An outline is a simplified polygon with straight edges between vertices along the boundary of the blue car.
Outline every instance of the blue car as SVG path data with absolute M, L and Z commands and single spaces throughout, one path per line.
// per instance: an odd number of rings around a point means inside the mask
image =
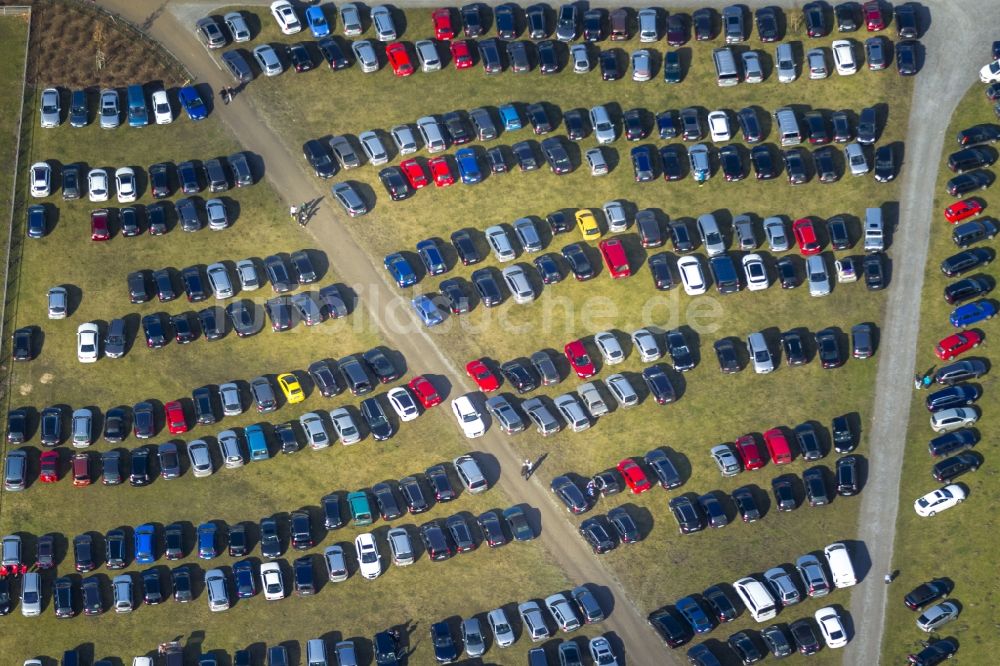
M 463 148 L 456 153 L 456 158 L 461 179 L 464 184 L 475 184 L 482 181 L 482 174 L 475 151 L 471 148 Z
M 516 107 L 512 104 L 506 104 L 499 107 L 499 115 L 505 130 L 510 131 L 522 129 L 522 122 Z
M 204 523 L 199 525 L 197 533 L 198 553 L 198 557 L 202 559 L 212 559 L 217 556 L 216 539 L 215 537 L 217 529 L 216 525 L 212 523 Z
M 651 146 L 647 145 L 634 147 L 631 151 L 631 159 L 634 171 L 634 177 L 636 182 L 647 182 L 653 180 L 654 176 L 653 165 L 653 150 Z
M 409 263 L 400 253 L 394 253 L 385 257 L 384 262 L 385 268 L 389 271 L 398 287 L 404 287 L 411 286 L 417 282 L 416 275 Z
M 675 605 L 677 610 L 691 626 L 696 633 L 706 633 L 712 630 L 713 626 L 712 622 L 699 603 L 692 596 L 687 596 L 677 601 Z
M 306 9 L 305 14 L 306 20 L 312 33 L 315 38 L 320 38 L 330 35 L 330 29 L 324 13 L 321 7 L 317 6 L 312 6 Z
M 179 89 L 178 96 L 181 104 L 190 119 L 194 121 L 201 120 L 207 117 L 207 108 L 197 91 L 193 86 L 186 86 Z
M 441 323 L 444 319 L 443 314 L 430 297 L 422 294 L 415 297 L 411 300 L 412 307 L 427 327 L 432 327 Z
M 241 560 L 233 564 L 232 569 L 234 575 L 236 591 L 238 598 L 252 598 L 256 593 L 256 588 L 253 564 L 250 560 Z
M 155 533 L 155 527 L 151 524 L 144 524 L 137 527 L 134 532 L 134 549 L 136 562 L 142 564 L 149 564 L 154 562 L 156 558 L 154 541 Z
M 251 461 L 265 460 L 269 459 L 269 451 L 265 434 L 262 426 L 257 424 L 246 427 L 244 432 L 246 437 Z
M 438 275 L 447 271 L 447 265 L 435 241 L 430 239 L 419 242 L 416 246 L 417 252 L 429 275 Z
M 951 314 L 949 319 L 952 326 L 960 328 L 968 326 L 981 321 L 985 319 L 989 319 L 996 315 L 997 309 L 993 302 L 986 300 L 980 300 L 975 302 L 963 305 L 955 309 Z

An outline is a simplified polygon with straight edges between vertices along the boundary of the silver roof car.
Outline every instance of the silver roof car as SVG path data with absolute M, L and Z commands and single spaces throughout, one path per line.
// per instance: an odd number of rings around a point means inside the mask
M 93 442 L 92 430 L 93 422 L 93 412 L 88 408 L 80 408 L 73 411 L 72 416 L 72 443 L 75 448 L 82 448 L 89 447 Z
M 508 400 L 502 396 L 495 396 L 486 400 L 486 408 L 496 421 L 501 430 L 509 435 L 524 430 L 526 426 L 523 420 Z
M 229 416 L 233 416 L 241 414 L 243 410 L 242 405 L 239 388 L 236 383 L 230 382 L 219 386 L 220 396 L 224 415 Z
M 100 104 L 99 111 L 100 127 L 104 129 L 113 129 L 118 127 L 120 123 L 119 98 L 117 91 L 113 89 L 103 89 L 100 94 Z
M 349 182 L 341 182 L 332 186 L 331 192 L 347 213 L 352 217 L 362 215 L 367 212 L 367 206 L 355 188 Z
M 784 83 L 789 83 L 794 81 L 797 77 L 797 73 L 794 56 L 794 52 L 790 42 L 779 43 L 776 49 L 776 53 L 775 64 L 778 75 L 779 82 Z
M 475 459 L 470 455 L 466 454 L 455 458 L 453 462 L 459 477 L 468 492 L 475 494 L 483 492 L 488 489 L 488 483 L 479 466 Z
M 725 242 L 714 214 L 707 213 L 697 217 L 697 228 L 705 249 L 709 257 L 720 255 L 726 250 Z
M 345 3 L 340 6 L 340 18 L 345 36 L 354 36 L 362 34 L 363 28 L 361 21 L 358 5 L 354 3 Z
M 597 382 L 588 382 L 582 384 L 577 387 L 577 392 L 591 416 L 595 418 L 609 413 L 609 408 L 598 388 Z
M 195 477 L 203 477 L 210 476 L 214 471 L 208 444 L 203 440 L 199 439 L 187 443 L 187 450 L 193 473 Z
M 765 374 L 773 371 L 774 367 L 773 357 L 767 345 L 766 340 L 761 332 L 755 332 L 748 335 L 747 342 L 748 352 L 756 374 Z
M 486 648 L 485 642 L 483 638 L 481 626 L 477 617 L 472 617 L 462 620 L 461 631 L 462 641 L 465 651 L 468 656 L 473 658 L 482 656 L 485 652 Z
M 585 154 L 585 158 L 589 167 L 592 176 L 599 176 L 609 173 L 609 166 L 603 152 L 602 148 L 598 146 L 587 150 Z
M 54 287 L 48 290 L 48 319 L 61 319 L 67 317 L 68 303 L 67 290 L 62 287 Z
M 341 545 L 331 545 L 324 550 L 324 559 L 326 564 L 329 580 L 332 582 L 340 582 L 347 579 L 349 575 L 343 548 Z
M 546 608 L 555 620 L 561 631 L 566 632 L 572 631 L 580 627 L 580 621 L 573 606 L 564 594 L 560 593 L 556 593 L 544 599 Z
M 591 108 L 589 114 L 591 126 L 594 131 L 594 135 L 600 145 L 613 142 L 617 137 L 617 132 L 614 124 L 606 107 L 602 105 L 599 105 Z
M 536 427 L 538 433 L 544 436 L 550 435 L 556 433 L 561 429 L 561 425 L 555 417 L 548 409 L 539 397 L 534 397 L 521 404 L 522 408 Z
M 42 128 L 50 128 L 57 127 L 61 122 L 61 107 L 59 91 L 55 88 L 48 88 L 42 91 L 40 106 L 40 120 Z
M 819 559 L 815 555 L 808 554 L 800 557 L 796 560 L 796 567 L 801 577 L 809 597 L 818 597 L 828 595 L 830 586 L 825 574 L 824 569 Z
M 594 335 L 594 341 L 598 348 L 606 364 L 611 365 L 624 361 L 625 357 L 624 352 L 614 333 L 603 331 Z
M 242 291 L 253 291 L 261 286 L 259 275 L 255 265 L 253 261 L 249 259 L 246 259 L 236 262 L 236 270 Z
M 634 332 L 631 336 L 632 341 L 639 354 L 641 361 L 647 363 L 655 361 L 661 357 L 663 353 L 657 342 L 654 333 L 647 328 L 640 328 Z
M 632 80 L 638 82 L 643 82 L 648 81 L 651 77 L 652 73 L 651 54 L 647 49 L 641 49 L 632 53 L 631 60 L 633 71 Z
M 267 76 L 273 76 L 280 75 L 283 71 L 283 67 L 275 49 L 270 44 L 263 44 L 254 48 L 252 52 L 255 59 L 263 72 Z
M 380 165 L 388 162 L 388 154 L 381 140 L 375 131 L 367 131 L 362 133 L 358 137 L 364 152 L 372 165 Z
M 503 262 L 514 260 L 516 255 L 506 230 L 501 225 L 495 225 L 485 229 L 485 234 L 488 242 L 497 260 Z
M 126 573 L 118 575 L 114 577 L 112 583 L 114 602 L 114 609 L 116 613 L 127 613 L 133 610 L 132 576 Z
M 502 271 L 502 276 L 515 302 L 519 304 L 524 304 L 532 302 L 535 298 L 536 294 L 524 269 L 519 265 L 505 267 Z
M 229 277 L 228 270 L 223 263 L 213 263 L 208 266 L 206 270 L 209 282 L 214 293 L 216 299 L 225 299 L 233 296 L 233 290 L 232 283 Z
M 602 208 L 608 225 L 609 232 L 616 233 L 626 231 L 628 223 L 625 206 L 619 200 L 614 200 L 605 203 Z
M 395 126 L 390 130 L 390 134 L 397 148 L 400 155 L 405 155 L 413 153 L 417 151 L 419 147 L 413 131 L 410 126 L 405 124 Z
M 405 566 L 411 564 L 415 561 L 415 556 L 410 537 L 406 529 L 402 527 L 395 527 L 388 530 L 386 536 L 391 554 L 393 564 L 397 566 Z
M 764 572 L 763 575 L 775 597 L 784 606 L 792 605 L 801 601 L 801 595 L 798 588 L 795 583 L 793 577 L 783 568 L 779 567 L 775 567 Z
M 251 40 L 251 34 L 248 25 L 240 12 L 231 12 L 226 14 L 223 18 L 233 38 L 234 42 L 239 43 Z
M 521 618 L 525 633 L 535 642 L 549 637 L 550 633 L 545 623 L 541 608 L 537 602 L 531 601 L 527 601 L 518 605 L 518 612 Z
M 310 412 L 300 416 L 299 421 L 311 449 L 321 449 L 330 446 L 331 442 L 327 433 L 321 416 L 316 412 Z
M 615 398 L 619 405 L 624 408 L 630 407 L 638 404 L 638 395 L 635 391 L 626 377 L 620 374 L 613 374 L 607 378 L 606 382 L 609 390 Z
M 577 397 L 574 393 L 566 393 L 555 398 L 554 403 L 563 418 L 574 432 L 579 432 L 587 429 L 591 426 L 591 422 Z
M 870 169 L 868 160 L 861 145 L 856 142 L 851 142 L 845 146 L 844 150 L 845 154 L 845 159 L 852 175 L 857 176 L 864 175 L 868 173 Z
M 329 141 L 330 147 L 342 169 L 348 169 L 360 166 L 361 162 L 350 141 L 345 136 L 334 136 Z
M 428 72 L 440 70 L 442 66 L 441 58 L 433 41 L 429 40 L 419 40 L 414 45 L 415 50 L 423 72 Z
M 830 276 L 826 266 L 824 258 L 821 254 L 818 254 L 807 257 L 806 262 L 806 272 L 809 284 L 809 292 L 811 296 L 824 296 L 829 294 L 831 290 Z
M 809 78 L 814 80 L 828 78 L 829 72 L 825 55 L 825 50 L 820 47 L 809 49 L 807 56 L 807 60 L 809 71 Z
M 529 218 L 520 218 L 513 223 L 513 227 L 516 235 L 525 252 L 536 252 L 542 250 L 542 242 L 534 222 Z
M 356 443 L 361 440 L 361 434 L 354 419 L 346 408 L 337 408 L 329 412 L 333 426 L 342 444 L 347 445 Z
M 218 231 L 228 228 L 228 218 L 224 200 L 215 198 L 206 201 L 206 213 L 208 221 L 209 230 Z
M 760 57 L 757 51 L 750 50 L 742 53 L 741 57 L 743 65 L 744 75 L 744 81 L 747 83 L 757 83 L 762 82 L 764 78 L 763 69 L 761 63 Z
M 784 222 L 780 217 L 768 217 L 763 222 L 764 231 L 771 251 L 787 251 L 789 248 L 789 239 L 786 233 Z
M 359 40 L 352 43 L 352 50 L 360 66 L 362 72 L 367 73 L 376 72 L 380 66 L 374 49 L 370 41 L 366 40 Z
M 725 477 L 734 476 L 740 473 L 742 469 L 739 459 L 730 446 L 726 444 L 721 444 L 711 448 L 710 454 L 717 465 L 721 474 Z
M 754 250 L 757 246 L 757 239 L 754 230 L 753 220 L 749 214 L 740 214 L 735 217 L 733 221 L 733 225 L 741 250 Z
M 573 63 L 573 69 L 574 73 L 582 74 L 590 71 L 591 66 L 588 51 L 585 44 L 576 44 L 570 47 L 570 58 Z
M 513 644 L 515 640 L 515 634 L 502 608 L 498 608 L 490 611 L 487 615 L 487 620 L 494 637 L 495 643 L 500 647 L 507 647 Z
M 941 626 L 957 618 L 960 612 L 959 606 L 954 601 L 944 601 L 933 606 L 925 610 L 916 620 L 916 624 L 919 629 L 925 632 L 930 632 L 938 630 Z
M 704 144 L 699 143 L 691 147 L 688 151 L 689 163 L 694 176 L 707 180 L 711 175 L 711 171 L 709 153 L 709 148 Z
M 218 444 L 221 456 L 224 466 L 228 469 L 238 468 L 244 465 L 245 461 L 239 442 L 239 439 L 234 430 L 223 430 L 217 436 Z
M 390 9 L 384 5 L 378 5 L 371 9 L 370 16 L 374 29 L 379 40 L 384 42 L 395 40 L 397 36 L 396 28 L 392 18 Z
M 637 15 L 638 21 L 640 42 L 646 43 L 651 42 L 656 42 L 659 38 L 658 23 L 658 17 L 659 11 L 655 8 L 646 8 L 640 10 Z

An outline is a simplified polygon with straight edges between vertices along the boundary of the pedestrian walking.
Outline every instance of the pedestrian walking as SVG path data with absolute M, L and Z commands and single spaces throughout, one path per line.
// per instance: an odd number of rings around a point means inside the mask
M 885 574 L 884 579 L 885 584 L 889 584 L 892 582 L 893 578 L 892 573 L 889 573 Z
M 298 206 L 293 205 L 291 206 L 290 207 L 290 217 L 295 220 L 298 214 L 299 210 Z
M 526 480 L 528 479 L 530 471 L 530 461 L 526 459 L 522 464 L 521 473 L 522 478 Z

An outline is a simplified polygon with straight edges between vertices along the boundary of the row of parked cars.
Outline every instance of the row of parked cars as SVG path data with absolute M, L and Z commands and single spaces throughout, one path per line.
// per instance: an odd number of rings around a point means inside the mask
M 91 95 L 86 88 L 72 90 L 69 94 L 70 102 L 64 112 L 64 91 L 57 87 L 43 89 L 40 100 L 40 125 L 43 129 L 60 127 L 66 118 L 70 126 L 76 128 L 86 127 L 92 122 Z M 144 127 L 152 123 L 163 125 L 172 123 L 175 117 L 175 111 L 169 95 L 162 87 L 155 89 L 147 99 L 144 84 L 133 84 L 126 87 L 125 100 L 126 121 L 129 127 Z M 122 122 L 122 95 L 113 87 L 100 90 L 96 113 L 101 129 L 116 129 Z M 183 86 L 177 90 L 176 99 L 189 118 L 194 121 L 207 118 L 208 109 L 195 86 Z

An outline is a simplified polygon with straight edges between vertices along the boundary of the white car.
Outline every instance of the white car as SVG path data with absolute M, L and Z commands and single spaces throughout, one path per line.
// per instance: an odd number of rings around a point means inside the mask
M 573 63 L 573 72 L 579 74 L 584 74 L 589 72 L 591 67 L 589 56 L 586 45 L 582 44 L 575 44 L 570 49 L 570 58 Z
M 485 432 L 485 425 L 480 414 L 475 408 L 471 400 L 468 396 L 461 396 L 452 400 L 452 409 L 457 421 L 467 438 L 476 438 L 482 436 Z
M 190 442 L 187 446 L 187 450 L 192 470 L 194 476 L 199 478 L 211 476 L 214 470 L 208 445 L 204 440 L 197 439 Z
M 768 217 L 763 222 L 764 231 L 768 241 L 769 249 L 773 252 L 782 252 L 789 250 L 789 239 L 786 233 L 784 221 L 779 217 Z
M 134 169 L 127 167 L 120 167 L 115 172 L 115 177 L 117 197 L 119 203 L 130 203 L 135 201 L 137 197 L 137 187 Z
M 852 283 L 857 281 L 859 277 L 857 268 L 857 263 L 854 258 L 846 257 L 842 260 L 835 260 L 835 269 L 838 283 Z
M 45 162 L 38 162 L 33 164 L 30 169 L 30 192 L 32 197 L 39 198 L 50 196 L 51 191 L 51 167 Z
M 980 71 L 980 80 L 984 83 L 995 83 L 1000 82 L 1000 59 L 999 59 L 982 67 Z
M 376 166 L 386 163 L 388 160 L 388 154 L 379 136 L 373 131 L 367 131 L 361 133 L 358 137 L 363 150 L 371 165 Z
M 361 440 L 361 433 L 349 411 L 344 408 L 338 408 L 328 412 L 334 428 L 343 445 L 349 445 L 357 443 Z
M 364 533 L 357 536 L 355 540 L 356 555 L 361 575 L 367 579 L 372 580 L 378 577 L 382 572 L 381 558 L 375 540 L 374 535 L 370 533 Z
M 372 8 L 370 12 L 370 18 L 378 40 L 384 42 L 391 41 L 397 39 L 397 32 L 391 14 L 389 7 L 384 5 L 379 5 Z
M 252 52 L 254 58 L 264 74 L 269 77 L 279 75 L 283 72 L 283 67 L 273 47 L 268 44 L 263 44 L 254 48 Z
M 965 500 L 966 496 L 964 489 L 960 485 L 952 484 L 928 493 L 915 501 L 914 506 L 915 512 L 922 517 L 928 517 L 933 516 L 940 512 L 953 507 L 959 504 Z
M 97 324 L 90 322 L 78 325 L 77 333 L 77 345 L 78 361 L 81 363 L 93 363 L 98 360 L 99 352 L 99 330 Z
M 271 13 L 277 23 L 279 28 L 283 34 L 288 35 L 296 34 L 302 30 L 302 25 L 294 8 L 288 0 L 277 0 L 270 5 Z
M 677 267 L 685 293 L 690 296 L 705 294 L 707 290 L 707 285 L 700 262 L 697 257 L 689 255 L 678 258 Z
M 260 564 L 260 572 L 261 588 L 266 600 L 279 600 L 285 598 L 285 593 L 283 579 L 280 566 L 278 562 L 268 562 Z
M 156 124 L 162 125 L 171 123 L 173 119 L 173 111 L 167 94 L 165 90 L 157 90 L 152 93 L 152 105 Z
M 743 257 L 742 264 L 746 279 L 747 289 L 751 291 L 766 290 L 769 286 L 769 281 L 763 260 L 759 254 L 755 253 L 749 253 Z
M 838 74 L 843 76 L 852 75 L 857 72 L 857 62 L 854 56 L 853 49 L 850 41 L 846 40 L 834 40 L 831 45 L 835 67 Z
M 637 15 L 639 30 L 640 43 L 645 43 L 656 42 L 659 38 L 659 31 L 657 25 L 659 21 L 659 13 L 657 9 L 653 8 L 646 8 L 639 11 Z
M 419 410 L 411 394 L 406 388 L 401 387 L 397 387 L 390 390 L 387 395 L 391 405 L 401 421 L 410 421 L 416 418 L 419 414 Z
M 429 72 L 441 70 L 442 65 L 441 58 L 433 41 L 429 40 L 419 40 L 414 45 L 415 50 L 423 72 Z
M 661 357 L 663 352 L 658 345 L 654 334 L 648 328 L 640 328 L 634 332 L 631 336 L 632 341 L 640 357 L 640 360 L 647 363 L 656 361 Z
M 652 73 L 651 55 L 649 51 L 645 49 L 641 49 L 634 52 L 631 57 L 632 68 L 633 70 L 632 80 L 636 82 L 644 82 L 650 80 Z
M 617 134 L 615 126 L 606 107 L 601 104 L 590 109 L 589 114 L 590 123 L 594 131 L 594 135 L 597 140 L 598 144 L 605 144 L 613 142 L 617 138 Z
M 363 73 L 369 73 L 376 72 L 379 67 L 379 63 L 373 47 L 369 40 L 359 40 L 353 42 L 351 47 Z
M 331 442 L 322 419 L 317 412 L 310 412 L 300 416 L 299 421 L 302 428 L 306 436 L 309 447 L 314 450 L 322 449 L 330 446 Z
M 819 626 L 825 642 L 829 649 L 841 648 L 847 645 L 848 641 L 847 635 L 840 617 L 836 610 L 832 607 L 824 607 L 815 612 L 814 616 L 815 620 Z
M 603 210 L 608 227 L 609 232 L 614 233 L 624 232 L 627 228 L 628 222 L 624 205 L 619 201 L 615 200 L 607 202 L 603 205 Z
M 949 432 L 964 427 L 970 426 L 976 423 L 979 417 L 977 412 L 974 408 L 968 407 L 959 407 L 957 408 L 951 408 L 932 413 L 930 417 L 930 424 L 933 431 L 939 433 Z
M 728 141 L 732 138 L 732 134 L 728 116 L 725 111 L 717 110 L 709 113 L 707 118 L 712 142 L 723 142 Z
M 224 15 L 223 19 L 231 34 L 234 42 L 239 43 L 245 42 L 251 40 L 251 34 L 248 25 L 240 12 L 232 12 Z
M 621 363 L 625 358 L 623 350 L 617 339 L 612 333 L 606 331 L 595 334 L 594 340 L 606 364 L 611 365 Z
M 261 286 L 259 275 L 253 260 L 245 259 L 236 262 L 236 272 L 241 286 L 241 290 L 246 291 L 253 291 L 257 289 Z

